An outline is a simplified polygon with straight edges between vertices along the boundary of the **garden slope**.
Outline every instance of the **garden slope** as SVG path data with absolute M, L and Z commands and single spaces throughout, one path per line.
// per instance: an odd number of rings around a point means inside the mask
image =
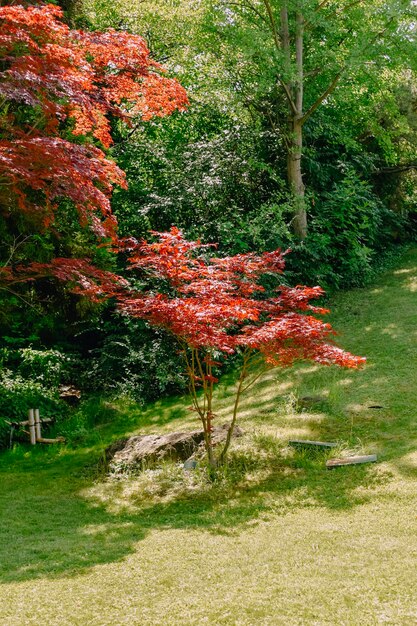
M 224 479 L 212 488 L 197 474 L 188 479 L 179 467 L 168 467 L 127 480 L 109 481 L 93 472 L 102 449 L 115 437 L 133 432 L 161 432 L 194 427 L 185 401 L 171 399 L 142 409 L 126 402 L 99 406 L 104 420 L 83 447 L 75 449 L 20 449 L 0 456 L 0 623 L 8 626 L 39 625 L 146 626 L 212 624 L 255 625 L 411 624 L 417 622 L 415 564 L 416 560 L 417 394 L 416 346 L 417 250 L 410 250 L 397 267 L 385 273 L 373 287 L 340 294 L 333 299 L 331 323 L 340 331 L 339 342 L 344 348 L 369 358 L 365 370 L 357 372 L 308 366 L 269 375 L 244 401 L 241 423 L 247 433 L 244 443 L 237 445 Z M 290 437 L 337 441 L 337 454 L 352 452 L 378 453 L 378 464 L 325 471 L 324 457 L 291 451 L 286 445 Z M 219 422 L 229 415 L 228 380 L 219 389 Z M 307 410 L 299 400 L 306 395 L 320 395 L 323 401 Z

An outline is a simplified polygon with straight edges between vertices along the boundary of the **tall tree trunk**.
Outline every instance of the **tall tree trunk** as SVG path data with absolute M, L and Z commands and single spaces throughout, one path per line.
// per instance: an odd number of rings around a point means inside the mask
M 282 49 L 284 59 L 284 75 L 280 82 L 286 95 L 289 109 L 288 134 L 286 143 L 287 151 L 287 177 L 293 203 L 293 218 L 291 222 L 293 232 L 298 239 L 303 240 L 307 234 L 307 218 L 305 198 L 305 189 L 302 177 L 303 119 L 304 71 L 303 66 L 304 20 L 302 13 L 297 12 L 295 18 L 295 55 L 296 67 L 295 77 L 291 79 L 291 44 L 289 26 L 288 9 L 286 3 L 281 7 L 280 16 L 281 25 L 280 34 L 281 43 L 276 45 Z M 274 24 L 271 5 L 268 4 L 271 24 Z
M 75 27 L 77 20 L 82 14 L 82 0 L 58 0 L 57 4 L 62 8 L 65 14 L 65 20 L 70 27 Z
M 296 24 L 295 33 L 296 75 L 294 90 L 295 111 L 291 121 L 290 136 L 288 144 L 288 180 L 292 195 L 294 204 L 293 231 L 298 239 L 303 240 L 307 234 L 307 218 L 305 198 L 305 189 L 302 177 L 303 120 L 304 75 L 303 57 L 304 35 L 304 16 L 298 11 L 295 17 Z
M 298 239 L 303 240 L 307 234 L 307 218 L 305 196 L 305 189 L 302 177 L 302 170 L 301 166 L 302 154 L 302 125 L 298 117 L 294 116 L 289 123 L 289 136 L 287 144 L 287 168 L 288 180 L 293 200 L 293 213 L 292 228 L 295 235 Z

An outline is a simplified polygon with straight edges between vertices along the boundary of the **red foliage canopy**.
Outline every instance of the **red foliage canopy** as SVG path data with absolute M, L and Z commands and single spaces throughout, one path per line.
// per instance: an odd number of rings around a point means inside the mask
M 16 210 L 30 213 L 32 222 L 37 218 L 40 229 L 48 227 L 53 222 L 57 201 L 61 198 L 69 198 L 78 210 L 80 223 L 89 225 L 98 237 L 115 240 L 116 220 L 110 210 L 110 196 L 114 185 L 126 186 L 124 173 L 104 153 L 100 146 L 107 149 L 111 144 L 110 117 L 117 117 L 128 123 L 136 116 L 148 121 L 152 116 L 163 116 L 185 108 L 188 99 L 184 90 L 174 79 L 166 77 L 162 67 L 150 59 L 148 48 L 141 37 L 112 30 L 103 33 L 72 30 L 61 21 L 63 11 L 54 5 L 25 7 L 7 6 L 0 8 L 0 56 L 3 60 L 0 81 L 0 207 L 6 216 Z
M 47 277 L 53 277 L 68 284 L 72 292 L 86 297 L 93 302 L 99 302 L 103 299 L 124 293 L 128 287 L 127 281 L 112 272 L 99 269 L 87 259 L 67 258 L 55 258 L 49 263 L 41 263 L 33 262 L 28 265 L 12 268 L 8 266 L 0 268 L 0 286 L 12 292 L 15 285 Z
M 152 324 L 164 327 L 188 347 L 209 352 L 215 350 L 231 353 L 241 347 L 262 353 L 269 366 L 287 366 L 300 359 L 312 360 L 326 365 L 335 364 L 346 367 L 356 368 L 364 362 L 364 358 L 355 356 L 335 346 L 330 339 L 335 334 L 330 326 L 311 314 L 326 314 L 327 310 L 310 304 L 310 300 L 321 296 L 323 292 L 320 287 L 278 287 L 273 297 L 268 296 L 259 281 L 264 274 L 283 274 L 285 254 L 279 250 L 259 255 L 252 253 L 223 258 L 210 258 L 208 246 L 204 246 L 198 241 L 189 243 L 176 227 L 168 233 L 153 233 L 159 239 L 154 243 L 142 242 L 136 246 L 130 259 L 132 268 L 144 270 L 158 280 L 160 287 L 156 291 L 151 288 L 135 297 L 124 294 L 119 297 L 121 310 L 130 315 L 148 320 Z

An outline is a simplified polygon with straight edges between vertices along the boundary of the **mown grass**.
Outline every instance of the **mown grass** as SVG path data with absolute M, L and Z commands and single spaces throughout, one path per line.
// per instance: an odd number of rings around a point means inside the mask
M 100 462 L 104 448 L 113 439 L 132 432 L 158 432 L 195 426 L 186 399 L 167 399 L 143 408 L 123 399 L 112 403 L 96 400 L 83 407 L 92 431 L 86 435 L 80 426 L 78 446 L 28 449 L 25 445 L 0 455 L 0 623 L 8 626 L 33 625 L 115 625 L 274 624 L 360 625 L 417 623 L 416 527 L 417 428 L 416 424 L 417 388 L 416 350 L 417 250 L 410 250 L 397 267 L 384 274 L 373 287 L 339 294 L 332 300 L 332 324 L 340 331 L 339 341 L 347 350 L 368 356 L 367 368 L 359 372 L 303 365 L 293 370 L 269 373 L 244 400 L 240 423 L 247 434 L 234 443 L 230 462 L 214 484 L 207 480 L 204 469 L 187 473 L 174 464 L 150 469 L 134 477 L 106 478 Z M 287 444 L 291 437 L 335 441 L 339 446 L 331 455 L 377 452 L 378 464 L 325 470 L 326 454 L 291 449 Z M 219 422 L 226 421 L 230 413 L 231 375 L 218 387 Z M 321 401 L 309 408 L 299 398 L 320 395 Z

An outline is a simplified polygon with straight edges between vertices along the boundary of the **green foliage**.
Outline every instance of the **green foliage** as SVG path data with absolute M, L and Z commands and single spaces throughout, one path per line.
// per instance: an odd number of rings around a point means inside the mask
M 129 190 L 116 189 L 112 201 L 121 236 L 147 237 L 149 229 L 166 230 L 175 223 L 190 237 L 219 242 L 219 254 L 292 248 L 286 262 L 291 283 L 321 284 L 327 290 L 365 284 L 395 243 L 407 241 L 417 233 L 416 173 L 406 165 L 414 160 L 417 136 L 414 29 L 408 28 L 409 13 L 416 10 L 407 3 L 379 1 L 367 7 L 348 2 L 346 12 L 334 11 L 333 3 L 324 3 L 320 11 L 312 1 L 301 4 L 309 24 L 305 34 L 305 103 L 307 108 L 322 93 L 340 66 L 348 63 L 342 80 L 305 125 L 303 163 L 309 213 L 309 235 L 301 246 L 290 235 L 292 206 L 286 180 L 285 137 L 288 111 L 275 79 L 284 71 L 284 58 L 275 48 L 266 22 L 244 2 L 177 0 L 85 0 L 70 11 L 72 20 L 89 25 L 90 30 L 112 27 L 144 35 L 155 59 L 165 64 L 187 89 L 191 104 L 187 113 L 126 129 L 115 119 L 111 120 L 115 144 L 110 152 L 118 165 L 128 173 Z M 64 380 L 82 386 L 84 393 L 127 394 L 142 402 L 184 389 L 179 358 L 168 339 L 146 328 L 141 322 L 130 323 L 112 314 L 112 304 L 98 306 L 72 295 L 48 278 L 39 282 L 16 287 L 15 292 L 0 291 L 0 326 L 4 366 L 23 380 L 31 380 L 49 389 Z M 117 265 L 106 247 L 98 247 L 88 227 L 80 226 L 74 206 L 62 199 L 57 207 L 55 228 L 38 235 L 28 217 L 15 212 L 0 219 L 0 262 L 25 263 L 31 261 L 48 262 L 54 257 L 91 256 L 96 266 L 124 273 L 123 258 Z M 15 111 L 24 124 L 37 121 L 27 117 L 30 106 Z M 370 36 L 389 21 L 382 39 Z M 271 1 L 277 20 L 281 4 Z M 91 427 L 81 424 L 74 432 Z
M 30 348 L 23 348 L 19 350 L 19 354 L 21 361 L 16 371 L 21 374 L 24 378 L 35 380 L 45 386 L 56 387 L 60 384 L 68 373 L 69 366 L 71 362 L 71 358 L 57 350 L 37 350 Z
M 365 284 L 373 274 L 373 266 L 375 257 L 392 244 L 394 231 L 404 226 L 402 218 L 388 210 L 374 192 L 369 183 L 360 178 L 352 168 L 348 168 L 341 180 L 334 185 L 332 190 L 323 194 L 313 205 L 311 231 L 304 243 L 294 248 L 293 254 L 288 257 L 289 266 L 294 273 L 307 282 L 317 282 L 327 288 L 346 288 Z
M 39 408 L 41 417 L 52 417 L 61 421 L 68 413 L 68 406 L 59 398 L 59 385 L 68 380 L 73 362 L 72 357 L 57 350 L 41 350 L 30 347 L 24 348 L 13 348 L 9 346 L 0 350 L 0 447 L 7 445 L 9 436 L 10 428 L 6 421 L 22 421 L 27 419 L 27 413 L 29 408 Z
M 80 361 L 78 367 L 79 383 L 88 393 L 95 392 L 107 395 L 126 395 L 142 402 L 156 399 L 185 389 L 186 381 L 183 372 L 182 358 L 178 353 L 178 346 L 174 340 L 161 331 L 150 329 L 140 320 L 133 320 L 115 314 L 106 320 L 101 320 L 97 327 L 86 328 L 76 339 L 82 344 L 83 340 L 91 341 L 90 351 Z
M 0 375 L 0 448 L 8 445 L 9 441 L 10 425 L 5 421 L 23 421 L 27 419 L 27 413 L 29 408 L 39 408 L 42 417 L 62 418 L 67 413 L 67 406 L 60 400 L 57 389 L 44 384 L 38 380 L 31 378 L 27 379 L 20 375 L 15 373 L 8 369 L 2 369 Z

